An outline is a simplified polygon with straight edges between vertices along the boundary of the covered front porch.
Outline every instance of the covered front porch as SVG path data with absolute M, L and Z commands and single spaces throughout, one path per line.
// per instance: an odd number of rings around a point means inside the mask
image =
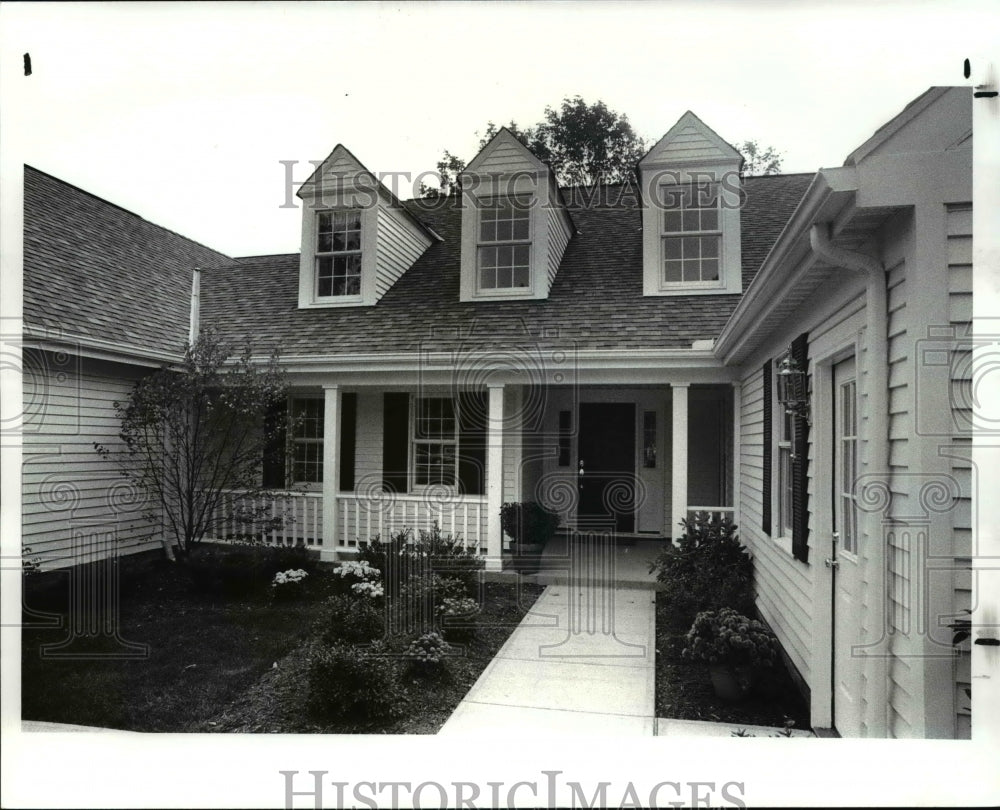
M 272 515 L 283 517 L 258 534 L 271 543 L 302 543 L 331 560 L 351 556 L 362 541 L 407 530 L 417 533 L 437 527 L 486 557 L 487 570 L 498 570 L 511 541 L 501 530 L 500 512 L 503 502 L 536 501 L 559 513 L 562 530 L 658 541 L 675 537 L 681 521 L 697 510 L 732 516 L 738 508 L 733 449 L 738 446 L 739 387 L 717 374 L 690 374 L 683 381 L 612 384 L 602 381 L 542 385 L 514 380 L 460 386 L 432 381 L 409 385 L 363 385 L 358 380 L 294 386 L 287 405 L 301 423 L 287 438 L 290 451 L 279 472 L 264 465 Z M 221 507 L 227 514 L 242 495 L 231 492 Z M 220 534 L 225 538 L 239 535 L 236 518 Z

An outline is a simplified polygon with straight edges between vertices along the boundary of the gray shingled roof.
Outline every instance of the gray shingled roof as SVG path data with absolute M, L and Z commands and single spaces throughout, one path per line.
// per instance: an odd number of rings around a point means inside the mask
M 641 219 L 633 197 L 612 186 L 602 199 L 612 205 L 581 205 L 581 189 L 563 191 L 578 231 L 569 242 L 547 301 L 459 302 L 460 211 L 452 205 L 426 200 L 407 201 L 406 206 L 444 239 L 430 247 L 374 307 L 297 309 L 299 254 L 253 257 L 202 274 L 202 323 L 216 326 L 234 340 L 249 336 L 258 348 L 278 347 L 285 356 L 456 349 L 468 335 L 497 349 L 525 345 L 524 326 L 533 337 L 545 336 L 547 344 L 561 344 L 581 349 L 689 348 L 694 340 L 717 337 L 740 297 L 735 295 L 648 297 L 642 296 Z M 746 178 L 747 202 L 741 214 L 743 282 L 746 289 L 814 175 L 802 174 Z
M 27 326 L 52 330 L 62 336 L 111 341 L 124 348 L 181 354 L 188 335 L 192 270 L 232 263 L 232 259 L 27 165 L 24 170 L 24 319 Z

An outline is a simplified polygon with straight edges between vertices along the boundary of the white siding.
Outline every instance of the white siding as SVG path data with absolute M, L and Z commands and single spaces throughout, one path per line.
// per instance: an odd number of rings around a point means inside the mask
M 107 556 L 113 546 L 121 555 L 159 546 L 159 538 L 141 515 L 145 507 L 117 471 L 114 462 L 100 458 L 93 447 L 95 442 L 117 447 L 120 424 L 115 415 L 114 402 L 127 399 L 134 383 L 144 372 L 133 367 L 25 349 L 22 505 L 22 542 L 45 569 L 68 566 L 83 560 Z
M 476 161 L 475 172 L 483 174 L 497 173 L 504 174 L 525 171 L 535 171 L 538 167 L 537 162 L 533 161 L 529 155 L 525 154 L 523 147 L 513 141 L 500 139 L 491 150 Z
M 968 456 L 971 445 L 971 346 L 967 338 L 971 335 L 972 286 L 972 205 L 954 205 L 947 208 L 949 319 L 956 335 L 956 345 L 951 364 L 951 404 L 954 423 L 953 445 L 959 448 L 952 462 L 951 473 L 959 483 L 961 496 L 953 513 L 953 551 L 955 562 L 953 577 L 954 600 L 953 607 L 956 616 L 972 606 L 971 582 L 972 530 L 972 471 Z M 970 686 L 970 666 L 968 650 L 959 654 L 955 668 L 956 737 L 969 739 L 971 735 L 969 710 L 970 702 L 964 690 Z
M 731 156 L 720 150 L 716 144 L 698 127 L 693 125 L 688 125 L 673 135 L 667 143 L 660 143 L 644 160 L 648 162 L 667 162 L 712 159 Z
M 740 475 L 739 480 L 741 513 L 739 530 L 742 541 L 754 555 L 758 608 L 779 639 L 792 662 L 806 683 L 810 683 L 810 664 L 812 656 L 811 573 L 815 565 L 806 566 L 796 560 L 770 537 L 763 533 L 761 525 L 761 490 L 763 478 L 763 381 L 762 364 L 756 364 L 743 379 L 740 413 Z M 810 476 L 809 481 L 810 503 L 813 497 L 812 446 L 810 442 Z
M 403 213 L 380 204 L 377 217 L 376 292 L 376 300 L 380 299 L 399 278 L 420 256 L 430 244 L 428 237 L 416 229 L 412 224 L 405 222 Z
M 571 235 L 571 230 L 562 211 L 555 207 L 549 207 L 547 212 L 549 248 L 547 254 L 548 286 L 550 290 L 554 281 L 563 255 Z

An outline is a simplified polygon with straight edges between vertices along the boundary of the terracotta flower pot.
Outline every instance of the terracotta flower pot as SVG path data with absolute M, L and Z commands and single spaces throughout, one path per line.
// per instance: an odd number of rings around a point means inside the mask
M 749 691 L 750 687 L 750 678 L 744 676 L 750 673 L 739 673 L 735 668 L 727 666 L 710 666 L 710 675 L 715 693 L 721 699 L 733 702 L 743 700 Z

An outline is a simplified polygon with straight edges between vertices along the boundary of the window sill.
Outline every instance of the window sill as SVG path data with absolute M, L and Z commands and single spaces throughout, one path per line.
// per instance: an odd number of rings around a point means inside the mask
M 330 308 L 367 305 L 368 304 L 360 294 L 355 296 L 346 296 L 331 298 L 316 298 L 301 305 L 300 308 Z
M 792 544 L 792 538 L 789 536 L 782 536 L 780 537 L 773 537 L 772 542 L 782 551 L 790 557 L 793 557 Z

